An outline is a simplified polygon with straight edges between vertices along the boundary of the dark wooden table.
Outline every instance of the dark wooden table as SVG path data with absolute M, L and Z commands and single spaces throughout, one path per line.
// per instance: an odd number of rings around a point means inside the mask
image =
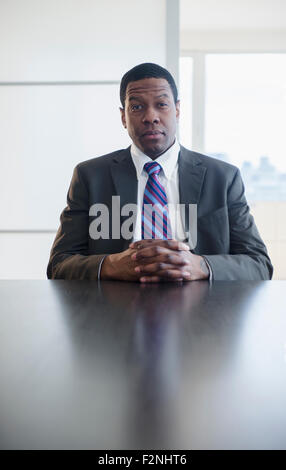
M 286 449 L 286 281 L 247 282 L 218 282 L 211 285 L 205 281 L 181 284 L 140 285 L 135 283 L 74 281 L 0 281 L 1 310 L 0 326 L 0 448 L 6 449 Z

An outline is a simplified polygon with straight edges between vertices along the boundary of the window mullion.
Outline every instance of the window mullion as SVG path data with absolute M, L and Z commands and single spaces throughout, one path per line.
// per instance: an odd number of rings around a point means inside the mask
M 193 98 L 192 115 L 192 149 L 199 152 L 204 152 L 205 146 L 205 102 L 206 98 L 205 95 L 206 91 L 205 62 L 205 53 L 201 52 L 196 52 L 192 54 L 193 60 L 193 87 L 192 94 Z

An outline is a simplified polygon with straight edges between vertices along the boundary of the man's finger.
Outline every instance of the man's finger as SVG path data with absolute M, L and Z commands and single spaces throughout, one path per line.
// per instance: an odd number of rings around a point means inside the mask
M 189 251 L 190 247 L 185 243 L 174 239 L 170 240 L 154 239 L 148 239 L 144 240 L 140 240 L 135 242 L 133 242 L 129 245 L 129 249 L 130 248 L 138 250 L 143 249 L 147 247 L 154 246 L 159 246 L 170 249 L 180 251 Z
M 168 270 L 163 270 L 156 273 L 156 275 L 163 279 L 171 279 L 169 280 L 182 278 L 185 279 L 190 279 L 191 276 L 189 272 L 188 271 L 184 271 L 172 269 L 166 269 Z
M 134 268 L 135 272 L 140 273 L 143 275 L 147 274 L 156 273 L 156 274 L 163 271 L 167 270 L 171 270 L 173 267 L 172 265 L 161 262 L 157 263 L 148 264 L 143 266 L 138 266 Z
M 153 245 L 155 246 L 150 245 L 150 246 L 138 250 L 131 255 L 131 259 L 135 261 L 137 261 L 146 258 L 151 258 L 166 254 L 170 251 L 163 247 L 159 245 Z
M 147 265 L 143 267 L 136 267 L 135 272 L 144 277 L 152 277 L 154 276 L 159 277 L 162 279 L 174 279 L 181 278 L 187 280 L 191 280 L 192 277 L 190 272 L 184 267 L 180 269 L 174 269 L 174 266 L 162 263 L 153 264 Z
M 140 282 L 144 283 L 153 282 L 160 282 L 161 280 L 159 276 L 150 276 L 144 277 L 144 276 L 139 278 Z
M 179 260 L 183 258 L 182 254 L 187 252 L 185 250 L 180 252 L 180 253 L 176 250 L 171 250 L 162 246 L 158 245 L 151 245 L 148 247 L 143 248 L 132 253 L 131 258 L 133 261 L 137 261 L 138 263 L 142 260 L 150 258 L 156 258 L 161 257 L 161 261 L 168 261 L 171 263 L 180 264 Z
M 161 278 L 158 276 L 144 276 L 139 279 L 141 283 L 149 283 L 166 282 L 181 282 L 185 279 L 182 278 L 168 279 Z
M 144 269 L 145 265 L 150 264 L 154 264 L 158 265 L 164 263 L 172 266 L 173 267 L 189 265 L 188 260 L 178 255 L 172 254 L 173 252 L 168 251 L 170 252 L 160 254 L 156 256 L 152 256 L 140 257 L 134 260 L 138 263 L 137 267 Z

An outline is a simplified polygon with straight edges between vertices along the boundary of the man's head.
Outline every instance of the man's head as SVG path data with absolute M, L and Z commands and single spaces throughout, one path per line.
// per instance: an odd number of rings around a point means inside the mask
M 174 143 L 176 131 L 176 126 L 179 115 L 179 102 L 177 96 L 177 88 L 174 80 L 170 73 L 165 69 L 158 65 L 150 63 L 145 63 L 137 66 L 127 72 L 122 78 L 120 88 L 120 97 L 122 105 L 121 111 L 122 123 L 127 129 L 132 140 L 138 148 L 153 159 L 156 158 L 167 150 Z

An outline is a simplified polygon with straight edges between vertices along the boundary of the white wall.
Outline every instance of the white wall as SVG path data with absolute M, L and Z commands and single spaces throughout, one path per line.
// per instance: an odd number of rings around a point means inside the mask
M 180 0 L 180 45 L 181 53 L 206 51 L 211 52 L 282 52 L 286 51 L 286 0 Z
M 176 65 L 176 51 L 167 52 L 167 40 L 174 26 L 174 36 L 178 35 L 178 27 L 168 14 L 169 0 L 144 0 L 144 8 L 139 0 L 15 0 L 0 3 L 0 127 L 1 131 L 0 148 L 0 172 L 1 176 L 0 195 L 0 279 L 44 278 L 50 247 L 59 223 L 59 215 L 65 204 L 66 194 L 74 166 L 79 162 L 129 145 L 130 141 L 121 124 L 119 110 L 119 80 L 128 69 L 141 62 L 155 62 L 165 66 L 169 64 Z
M 285 31 L 281 30 L 267 30 L 263 31 L 251 30 L 244 30 L 238 31 L 232 30 L 212 31 L 181 31 L 180 37 L 181 51 L 182 54 L 186 54 L 191 51 L 194 52 L 233 52 L 245 53 L 249 52 L 256 53 L 262 52 L 266 53 L 279 52 L 286 52 L 286 28 Z
M 5 65 L 1 70 L 0 81 L 60 81 L 97 80 L 120 80 L 122 74 L 132 66 L 147 60 L 165 62 L 165 23 L 166 9 L 164 0 L 145 0 L 143 9 L 141 1 L 125 0 L 9 0 L 1 3 L 0 54 L 0 63 Z
M 181 0 L 180 5 L 180 26 L 182 31 L 239 31 L 254 30 L 258 31 L 273 30 L 285 30 L 286 26 L 286 4 L 285 0 Z

